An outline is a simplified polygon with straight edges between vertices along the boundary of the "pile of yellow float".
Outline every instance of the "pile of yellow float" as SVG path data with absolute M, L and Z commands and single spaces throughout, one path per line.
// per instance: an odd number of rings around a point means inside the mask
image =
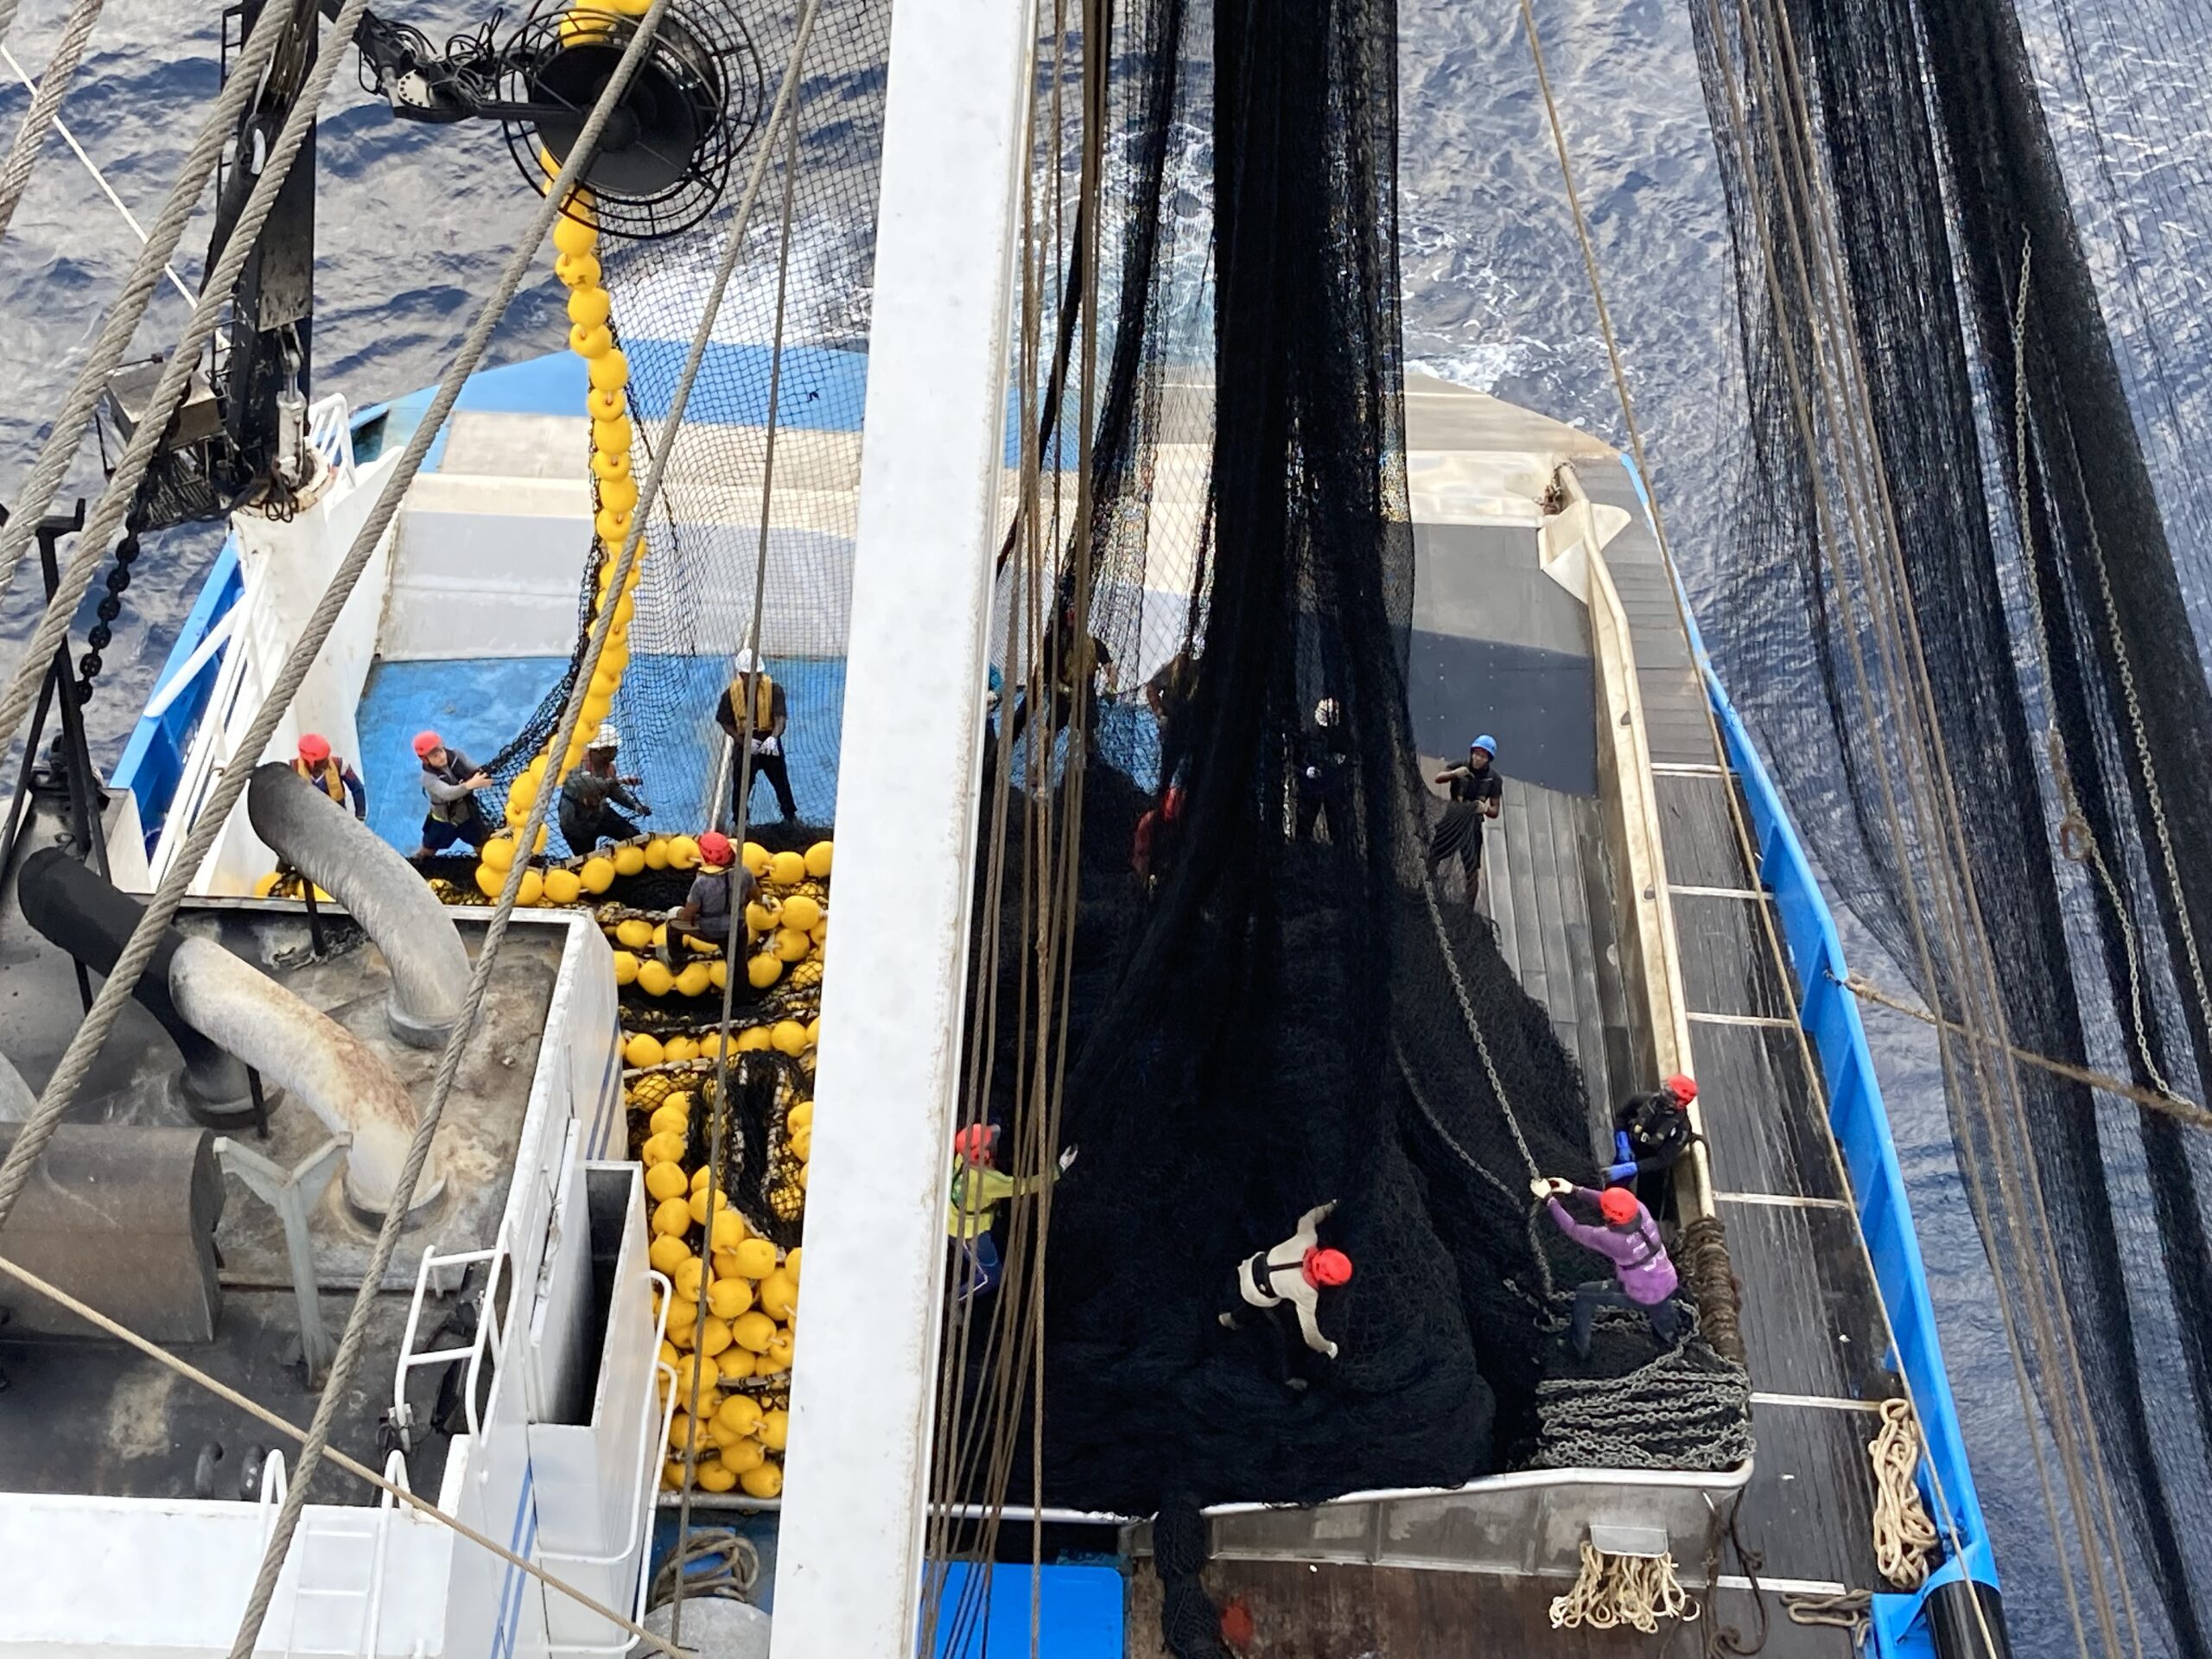
M 711 1172 L 703 1166 L 686 1173 L 692 1097 L 676 1089 L 652 1113 L 641 1152 L 654 1236 L 649 1260 L 673 1287 L 660 1358 L 662 1389 L 675 1391 L 663 1487 L 678 1491 L 684 1481 L 686 1450 L 695 1452 L 696 1485 L 710 1494 L 741 1490 L 750 1497 L 773 1498 L 782 1487 L 781 1458 L 788 1421 L 786 1387 L 795 1343 L 802 1250 L 779 1251 L 771 1240 L 754 1235 L 740 1212 L 711 1191 Z M 800 1100 L 787 1109 L 786 1128 L 802 1160 L 810 1135 L 812 1102 Z
M 756 842 L 744 842 L 740 857 L 757 883 L 755 897 L 747 905 L 746 979 L 755 990 L 766 991 L 781 984 L 791 993 L 808 992 L 820 986 L 828 929 L 827 885 L 834 858 L 834 843 L 823 840 L 805 852 L 770 853 Z M 616 983 L 637 987 L 652 996 L 697 996 L 723 988 L 728 971 L 720 952 L 694 939 L 686 947 L 699 958 L 675 969 L 654 955 L 666 944 L 666 923 L 647 913 L 608 905 L 601 911 L 601 924 L 613 946 Z M 614 855 L 613 870 L 626 874 L 650 868 L 692 869 L 700 862 L 696 842 L 680 835 L 622 848 Z

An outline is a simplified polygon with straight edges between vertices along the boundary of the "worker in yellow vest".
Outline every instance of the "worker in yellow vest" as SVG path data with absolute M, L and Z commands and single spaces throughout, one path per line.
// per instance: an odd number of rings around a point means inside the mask
M 773 790 L 783 821 L 795 821 L 798 810 L 790 782 L 783 741 L 789 721 L 786 691 L 757 662 L 752 650 L 738 652 L 733 680 L 720 699 L 715 715 L 717 723 L 734 741 L 750 742 L 752 781 L 766 778 Z M 733 810 L 749 818 L 747 801 L 737 798 L 744 780 L 744 755 L 741 751 L 733 766 Z M 738 709 L 747 709 L 749 717 L 741 724 Z
M 308 733 L 301 735 L 292 768 L 296 773 L 326 792 L 337 804 L 346 805 L 349 798 L 356 819 L 365 819 L 365 791 L 361 779 L 352 766 L 334 755 L 329 741 L 319 734 Z

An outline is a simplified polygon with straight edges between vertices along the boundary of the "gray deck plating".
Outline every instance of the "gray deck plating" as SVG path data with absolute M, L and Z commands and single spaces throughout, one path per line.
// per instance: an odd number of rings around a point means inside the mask
M 1794 1020 L 1795 989 L 1776 961 L 1763 912 L 1769 904 L 1744 855 L 1730 798 L 1736 785 L 1723 765 L 1667 573 L 1625 468 L 1588 466 L 1577 473 L 1592 498 L 1629 510 L 1632 522 L 1605 550 L 1630 620 L 1654 764 L 1656 789 L 1697 1077 L 1716 1189 L 1744 1300 L 1743 1327 L 1754 1389 L 1765 1397 L 1755 1403 L 1756 1469 L 1738 1516 L 1744 1543 L 1763 1554 L 1764 1575 L 1882 1590 L 1871 1540 L 1870 1416 L 1824 1402 L 1878 1402 L 1899 1391 L 1886 1362 L 1891 1342 L 1847 1198 L 1848 1190 Z

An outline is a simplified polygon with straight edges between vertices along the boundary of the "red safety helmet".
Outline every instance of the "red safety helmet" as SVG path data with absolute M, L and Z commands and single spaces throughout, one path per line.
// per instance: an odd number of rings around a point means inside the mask
M 298 740 L 297 751 L 301 759 L 313 764 L 319 764 L 330 757 L 332 751 L 328 740 L 317 734 L 306 732 Z
M 1676 1074 L 1667 1078 L 1662 1086 L 1666 1091 L 1673 1096 L 1678 1103 L 1685 1106 L 1698 1098 L 1698 1087 L 1694 1079 L 1687 1074 Z
M 730 840 L 722 833 L 709 830 L 698 836 L 697 843 L 702 862 L 707 865 L 719 868 L 727 867 L 734 861 L 734 854 Z
M 1617 1226 L 1625 1225 L 1635 1220 L 1642 1208 L 1632 1190 L 1623 1185 L 1605 1188 L 1599 1196 L 1599 1208 L 1602 1217 L 1608 1224 Z
M 1319 1248 L 1307 1250 L 1302 1261 L 1302 1273 L 1307 1283 L 1317 1288 L 1338 1287 L 1346 1283 L 1352 1275 L 1352 1264 L 1345 1254 L 1335 1249 Z
M 997 1127 L 988 1124 L 978 1123 L 967 1126 L 956 1134 L 953 1145 L 956 1155 L 968 1163 L 979 1166 L 988 1166 L 993 1161 L 993 1150 L 998 1133 Z
M 426 759 L 430 753 L 444 747 L 441 735 L 433 730 L 425 730 L 417 734 L 413 741 L 413 751 L 418 758 Z

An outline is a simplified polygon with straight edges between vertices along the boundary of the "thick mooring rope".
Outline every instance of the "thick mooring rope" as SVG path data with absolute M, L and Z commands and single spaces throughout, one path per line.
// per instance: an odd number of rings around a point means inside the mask
M 1552 1628 L 1609 1630 L 1626 1625 L 1645 1634 L 1655 1634 L 1662 1618 L 1693 1623 L 1701 1615 L 1698 1602 L 1679 1584 L 1670 1553 L 1653 1557 L 1616 1555 L 1601 1552 L 1586 1539 L 1580 1548 L 1580 1569 L 1573 1586 L 1550 1604 L 1549 1618 Z

